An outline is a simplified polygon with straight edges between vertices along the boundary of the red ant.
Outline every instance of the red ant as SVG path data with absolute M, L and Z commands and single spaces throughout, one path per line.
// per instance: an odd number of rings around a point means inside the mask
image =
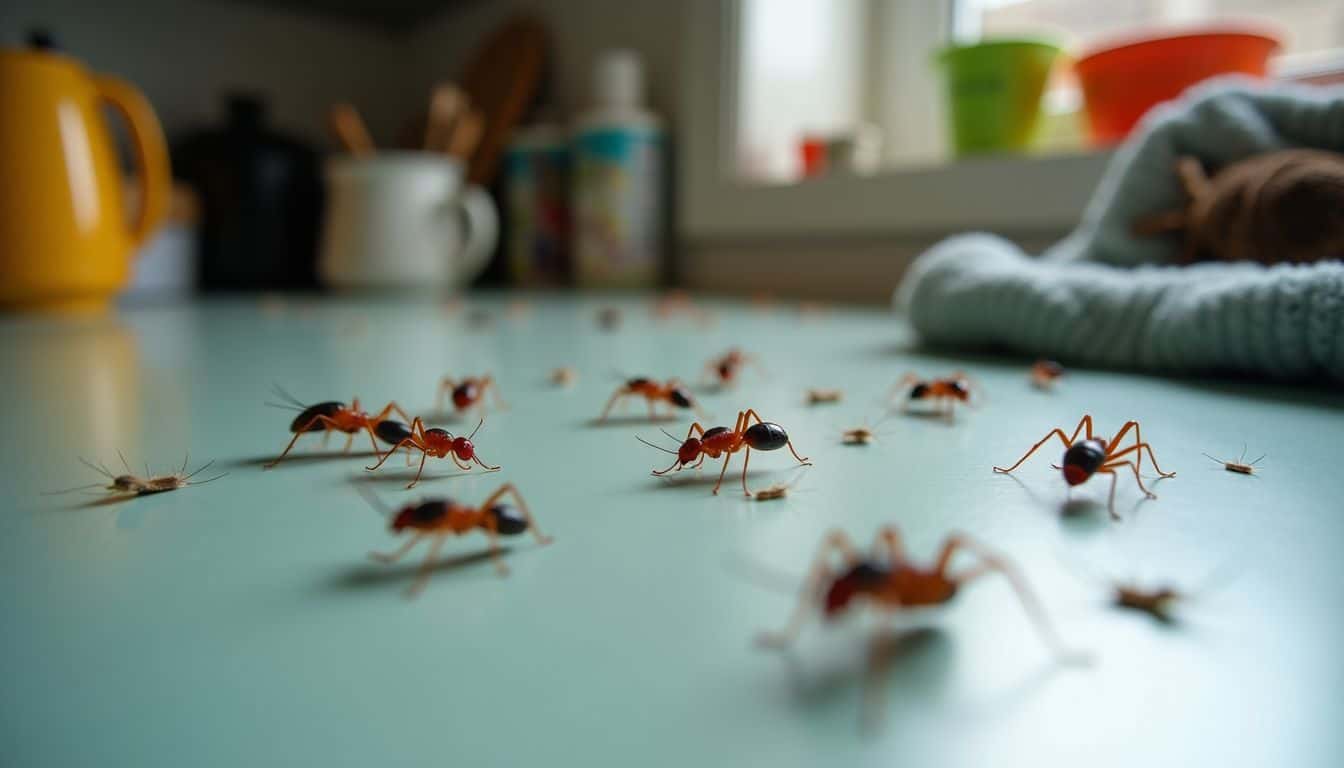
M 1004 576 L 1016 593 L 1027 614 L 1050 649 L 1060 657 L 1080 660 L 1078 654 L 1065 652 L 1033 592 L 1009 561 L 965 535 L 953 534 L 946 538 L 932 568 L 912 564 L 906 557 L 899 531 L 893 526 L 884 526 L 877 535 L 870 555 L 865 556 L 857 550 L 843 531 L 834 529 L 823 541 L 805 586 L 803 595 L 789 623 L 782 631 L 762 634 L 757 640 L 764 646 L 785 647 L 797 638 L 812 605 L 819 603 L 825 620 L 835 620 L 859 598 L 865 598 L 880 609 L 893 613 L 906 609 L 947 604 L 957 595 L 961 586 L 987 573 L 996 572 Z M 978 557 L 979 565 L 957 573 L 950 572 L 951 561 L 958 550 L 966 550 Z M 833 552 L 839 552 L 843 560 L 841 568 L 833 571 L 830 561 Z
M 403 506 L 393 514 L 371 495 L 367 496 L 375 507 L 391 515 L 390 530 L 396 534 L 409 529 L 414 535 L 393 553 L 370 553 L 370 557 L 380 563 L 389 564 L 399 560 L 424 537 L 433 537 L 434 541 L 408 592 L 413 595 L 421 589 L 428 579 L 443 543 L 449 535 L 461 536 L 478 529 L 488 536 L 490 543 L 490 555 L 499 574 L 508 575 L 508 568 L 501 558 L 498 537 L 518 535 L 530 529 L 539 545 L 548 545 L 553 539 L 539 531 L 525 501 L 512 483 L 506 483 L 489 496 L 481 505 L 475 507 L 444 498 L 427 500 Z M 500 501 L 509 494 L 517 502 L 517 509 Z
M 935 404 L 936 412 L 941 412 L 950 422 L 954 417 L 954 408 L 957 401 L 969 405 L 974 385 L 965 374 L 959 371 L 945 378 L 926 380 L 922 380 L 913 372 L 905 374 L 893 387 L 890 397 L 895 397 L 901 391 L 905 391 L 905 400 L 902 406 L 902 411 L 907 412 L 911 403 L 917 401 L 929 401 Z
M 443 401 L 446 393 L 451 393 L 452 403 L 457 411 L 464 411 L 477 404 L 484 411 L 485 405 L 485 393 L 491 392 L 496 408 L 502 409 L 508 408 L 499 395 L 498 388 L 490 374 L 479 378 L 471 377 L 456 381 L 450 377 L 445 377 L 441 380 L 436 399 L 436 412 L 443 413 Z
M 275 393 L 285 400 L 287 404 L 267 403 L 273 407 L 286 408 L 300 412 L 290 424 L 290 430 L 295 435 L 284 451 L 277 458 L 265 465 L 268 470 L 280 463 L 294 446 L 301 435 L 310 432 L 324 432 L 324 440 L 333 432 L 343 432 L 349 436 L 344 450 L 348 453 L 353 443 L 354 435 L 362 430 L 368 432 L 375 454 L 378 450 L 374 429 L 376 425 L 394 412 L 409 421 L 404 411 L 394 402 L 389 402 L 378 414 L 371 415 L 361 409 L 359 398 L 354 398 L 349 406 L 337 401 L 322 402 L 306 406 L 277 385 L 274 389 Z
M 758 367 L 754 356 L 747 354 L 735 347 L 730 349 L 722 355 L 707 362 L 704 370 L 714 379 L 718 386 L 725 388 L 734 385 L 742 367 L 748 364 Z
M 673 378 L 662 384 L 645 377 L 638 377 L 627 380 L 610 398 L 598 420 L 602 422 L 606 420 L 610 412 L 617 402 L 625 396 L 634 395 L 643 396 L 646 400 L 650 419 L 655 421 L 658 417 L 655 406 L 656 402 L 665 402 L 677 408 L 694 410 L 697 415 L 704 419 L 704 413 L 699 409 L 689 391 L 679 379 Z
M 684 468 L 699 459 L 694 468 L 699 469 L 707 457 L 716 459 L 723 454 L 724 464 L 713 492 L 717 496 L 732 455 L 745 450 L 742 477 L 742 487 L 746 496 L 752 496 L 745 483 L 751 449 L 771 451 L 787 446 L 799 463 L 805 466 L 811 466 L 809 459 L 798 455 L 784 429 L 778 424 L 763 421 L 752 408 L 739 413 L 732 429 L 720 426 L 705 430 L 698 422 L 691 425 L 686 438 L 675 452 L 636 437 L 647 445 L 677 456 L 677 460 L 666 470 L 651 472 L 658 477 L 673 471 Z M 757 421 L 754 425 L 746 426 L 752 417 Z M 699 437 L 691 437 L 698 433 Z
M 1052 468 L 1060 469 L 1069 487 L 1081 484 L 1097 473 L 1111 474 L 1112 479 L 1107 510 L 1113 519 L 1119 519 L 1114 510 L 1114 499 L 1117 476 L 1114 470 L 1123 466 L 1130 466 L 1139 487 L 1150 500 L 1158 498 L 1143 485 L 1139 472 L 1143 451 L 1147 450 L 1150 460 L 1158 474 L 1164 478 L 1174 477 L 1176 473 L 1165 473 L 1157 464 L 1150 445 L 1142 441 L 1138 422 L 1132 420 L 1125 423 L 1110 441 L 1094 437 L 1091 415 L 1084 415 L 1071 436 L 1066 436 L 1061 428 L 1055 428 L 1031 448 L 1017 463 L 1006 469 L 995 466 L 994 471 L 1000 473 L 1010 473 L 1053 437 L 1057 436 L 1067 446 L 1061 466 L 1052 464 Z M 1132 429 L 1135 436 L 1135 443 L 1122 450 L 1117 450 L 1119 443 Z M 1134 460 L 1120 460 L 1130 453 L 1135 453 Z M 1078 441 L 1079 434 L 1085 434 L 1085 439 Z
M 1064 369 L 1061 364 L 1052 360 L 1042 359 L 1036 361 L 1031 368 L 1030 375 L 1032 384 L 1039 389 L 1048 389 L 1064 375 Z
M 410 489 L 417 484 L 423 472 L 427 457 L 443 458 L 450 457 L 459 468 L 469 471 L 472 467 L 468 462 L 473 461 L 488 471 L 497 471 L 501 467 L 486 465 L 477 454 L 472 439 L 483 423 L 483 418 L 467 437 L 457 436 L 441 428 L 425 428 L 422 420 L 417 416 L 409 428 L 398 422 L 384 421 L 378 425 L 378 435 L 388 442 L 399 437 L 393 445 L 374 466 L 365 468 L 371 471 L 376 470 L 401 447 L 412 448 L 422 451 L 420 466 L 415 477 L 405 488 Z

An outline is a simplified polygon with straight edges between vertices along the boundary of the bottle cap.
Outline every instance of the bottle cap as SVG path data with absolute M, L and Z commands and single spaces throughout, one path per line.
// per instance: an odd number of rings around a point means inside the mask
M 595 71 L 595 99 L 598 107 L 612 109 L 638 109 L 643 103 L 643 73 L 641 59 L 635 51 L 618 49 L 603 52 L 598 59 Z

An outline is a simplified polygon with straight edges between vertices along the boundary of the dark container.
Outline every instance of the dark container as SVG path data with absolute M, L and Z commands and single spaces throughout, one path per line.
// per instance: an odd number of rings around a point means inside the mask
M 303 143 L 267 128 L 264 102 L 253 96 L 235 95 L 228 98 L 228 119 L 224 126 L 195 133 L 174 146 L 171 161 L 176 178 L 191 185 L 200 199 L 200 288 L 213 291 L 246 290 L 301 290 L 317 288 L 316 263 L 322 196 L 318 153 Z

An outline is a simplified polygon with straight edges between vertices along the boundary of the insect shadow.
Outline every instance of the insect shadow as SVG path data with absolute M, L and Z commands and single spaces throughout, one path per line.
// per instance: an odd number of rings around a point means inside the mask
M 377 473 L 369 472 L 349 475 L 347 481 L 353 485 L 395 483 L 403 484 L 417 477 L 417 472 L 413 469 Z M 481 476 L 489 473 L 464 471 L 444 474 L 435 474 L 420 476 L 417 486 L 423 483 L 469 476 Z
M 324 451 L 323 452 L 296 454 L 292 453 L 285 457 L 285 463 L 317 463 L 342 459 L 359 459 L 378 458 L 380 454 L 369 451 L 358 452 Z M 276 454 L 268 454 L 263 456 L 247 457 L 221 461 L 221 465 L 239 468 L 253 466 L 262 466 L 272 463 L 276 458 Z
M 666 424 L 683 422 L 682 417 L 675 414 L 661 414 L 650 418 L 647 414 L 625 414 L 609 416 L 605 419 L 597 418 L 588 419 L 579 424 L 584 427 L 598 429 L 606 427 L 614 427 L 656 424 Z
M 335 574 L 327 583 L 331 589 L 343 591 L 381 588 L 413 581 L 421 575 L 421 563 L 413 561 L 390 565 L 370 561 L 348 566 Z M 473 565 L 491 561 L 492 554 L 489 548 L 456 555 L 438 558 L 432 567 L 430 573 L 437 574 L 468 568 Z M 512 547 L 501 546 L 499 552 L 500 557 L 507 557 L 512 551 Z M 491 572 L 491 581 L 497 581 Z

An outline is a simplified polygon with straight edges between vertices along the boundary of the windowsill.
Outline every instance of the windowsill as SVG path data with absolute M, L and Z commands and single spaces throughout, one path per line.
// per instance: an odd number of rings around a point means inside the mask
M 748 182 L 722 178 L 694 179 L 695 169 L 688 169 L 683 201 L 681 234 L 691 239 L 815 236 L 885 236 L 916 237 L 974 229 L 1020 232 L 1063 231 L 1077 222 L 1112 153 L 1101 150 L 1067 154 L 1035 155 L 1002 155 L 963 159 L 935 167 L 894 170 L 873 175 L 831 174 L 791 184 Z

